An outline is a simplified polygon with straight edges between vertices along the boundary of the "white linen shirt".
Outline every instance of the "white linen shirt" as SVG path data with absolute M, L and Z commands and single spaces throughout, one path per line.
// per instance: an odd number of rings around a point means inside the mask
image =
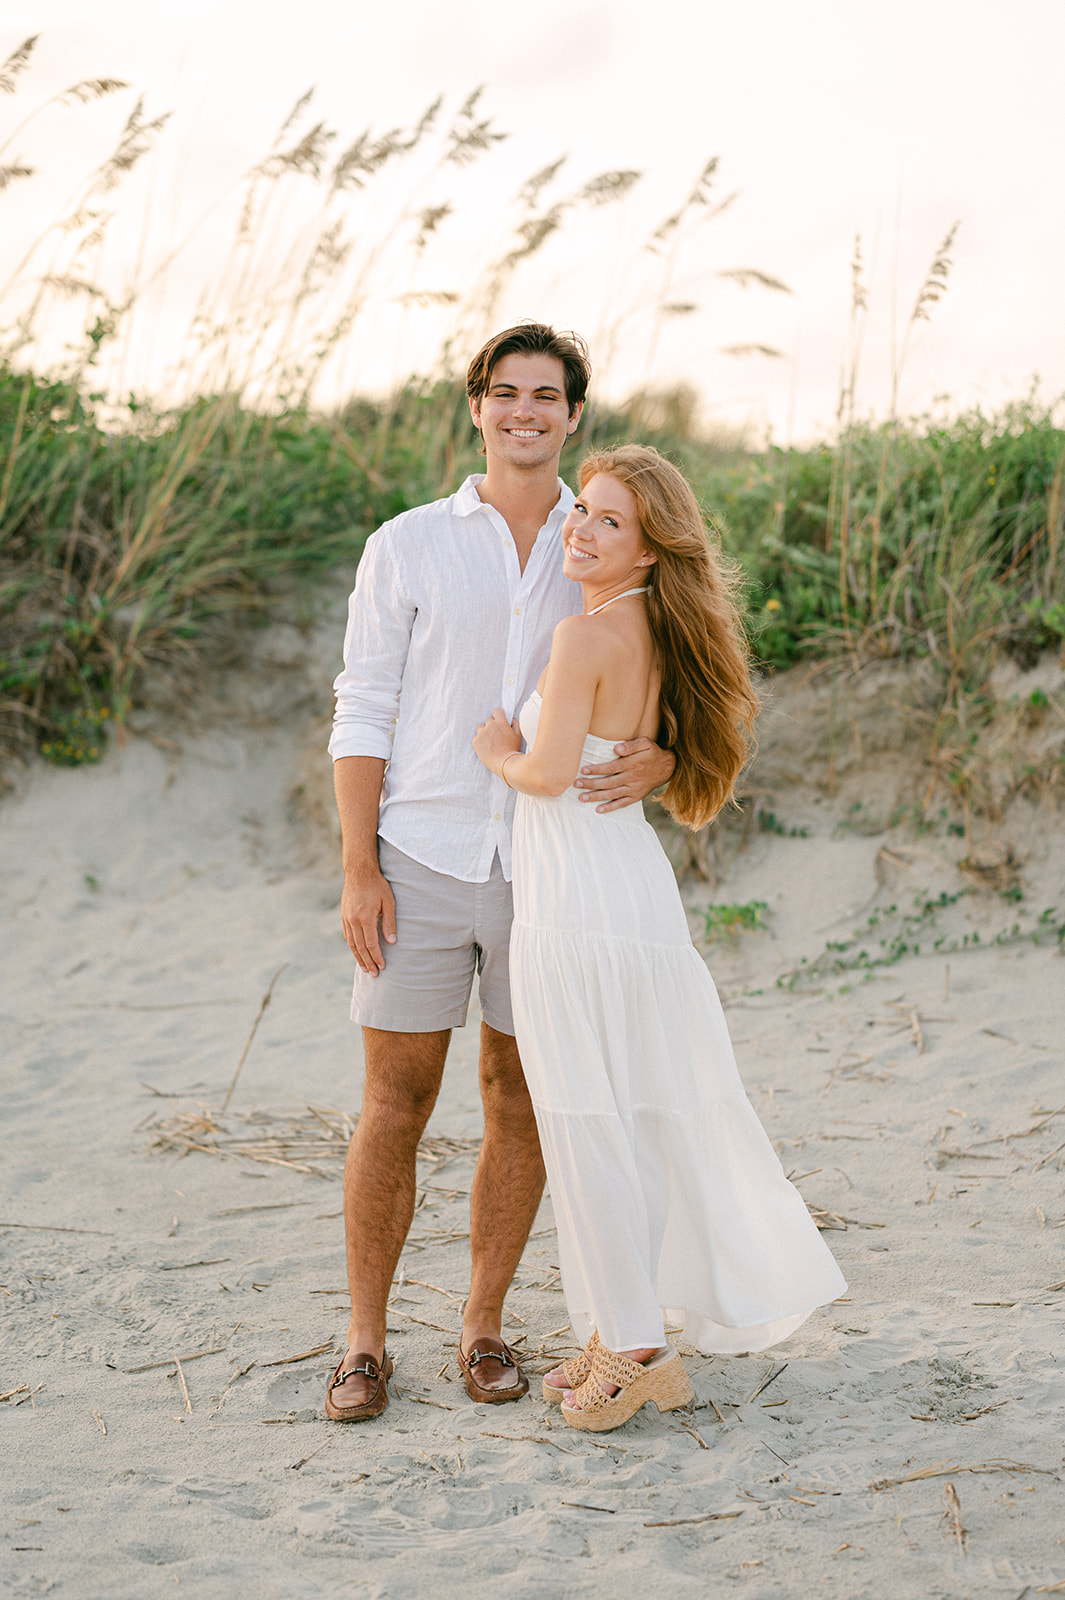
M 497 851 L 505 878 L 510 879 L 514 792 L 482 765 L 471 746 L 476 727 L 499 704 L 512 719 L 532 692 L 548 657 L 556 623 L 581 609 L 580 587 L 563 575 L 561 529 L 574 497 L 560 479 L 558 501 L 538 534 L 522 574 L 512 533 L 500 513 L 481 500 L 476 487 L 484 475 L 473 475 L 451 497 L 407 511 L 381 527 L 367 542 L 350 599 L 342 672 L 335 681 L 336 707 L 329 749 L 332 757 L 369 756 L 387 760 L 378 832 L 400 851 L 434 870 L 467 882 L 487 882 Z

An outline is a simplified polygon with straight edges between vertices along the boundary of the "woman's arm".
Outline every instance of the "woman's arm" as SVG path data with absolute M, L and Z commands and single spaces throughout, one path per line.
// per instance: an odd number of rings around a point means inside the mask
M 591 721 L 603 660 L 603 642 L 581 617 L 570 617 L 556 627 L 542 695 L 542 704 L 534 750 L 520 754 L 520 734 L 499 708 L 478 729 L 473 742 L 476 753 L 488 769 L 502 776 L 510 787 L 531 795 L 560 796 L 574 781 Z

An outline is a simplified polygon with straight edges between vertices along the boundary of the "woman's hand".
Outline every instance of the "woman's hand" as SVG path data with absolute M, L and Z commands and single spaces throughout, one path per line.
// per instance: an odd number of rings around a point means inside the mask
M 521 744 L 521 735 L 516 718 L 511 724 L 502 708 L 496 707 L 489 719 L 479 724 L 473 740 L 473 747 L 481 762 L 491 771 L 500 776 L 500 764 L 509 755 L 519 751 Z

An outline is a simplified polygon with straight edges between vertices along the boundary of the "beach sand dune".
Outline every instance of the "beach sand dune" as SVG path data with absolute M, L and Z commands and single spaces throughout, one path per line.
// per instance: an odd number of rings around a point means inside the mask
M 761 930 L 718 939 L 711 952 L 749 1094 L 849 1279 L 848 1298 L 817 1313 L 787 1345 L 760 1357 L 690 1359 L 698 1404 L 691 1414 L 644 1412 L 618 1433 L 591 1440 L 534 1397 L 508 1407 L 476 1407 L 465 1398 L 455 1355 L 467 1261 L 466 1204 L 479 1134 L 475 1025 L 459 1031 L 421 1165 L 419 1207 L 389 1317 L 394 1399 L 380 1420 L 351 1428 L 326 1423 L 321 1400 L 346 1321 L 338 1179 L 345 1116 L 359 1108 L 361 1056 L 346 1014 L 350 959 L 337 929 L 338 882 L 327 832 L 312 827 L 327 769 L 307 766 L 314 682 L 326 678 L 293 636 L 273 640 L 291 702 L 279 718 L 249 679 L 216 692 L 238 715 L 178 733 L 162 719 L 90 770 L 34 769 L 2 803 L 3 1099 L 0 1169 L 0 1433 L 3 1443 L 1 1590 L 17 1595 L 381 1596 L 604 1596 L 659 1588 L 674 1595 L 1002 1597 L 1065 1591 L 1065 1087 L 1062 1022 L 1065 969 L 1052 932 L 1065 918 L 1065 833 L 1053 813 L 1018 812 L 1006 875 L 958 869 L 971 845 L 943 830 L 919 836 L 882 818 L 864 831 L 850 790 L 830 796 L 795 779 L 773 797 L 775 824 L 722 851 L 716 886 L 685 884 L 697 933 L 707 905 L 765 903 Z M 507 1334 L 541 1371 L 570 1346 L 546 1201 L 511 1294 Z M 220 1110 L 257 1017 L 257 1028 L 226 1111 Z

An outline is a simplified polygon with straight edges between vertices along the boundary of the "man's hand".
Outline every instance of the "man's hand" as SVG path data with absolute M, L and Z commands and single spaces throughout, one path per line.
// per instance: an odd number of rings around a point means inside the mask
M 609 812 L 639 802 L 655 789 L 668 782 L 676 766 L 676 756 L 645 738 L 615 744 L 617 760 L 581 768 L 574 786 L 585 791 L 580 796 L 581 802 L 596 803 L 598 812 Z
M 394 896 L 388 883 L 378 869 L 369 869 L 357 876 L 349 873 L 345 878 L 341 902 L 342 924 L 345 938 L 361 970 L 375 978 L 385 965 L 380 942 L 380 933 L 389 944 L 396 942 L 396 921 Z

